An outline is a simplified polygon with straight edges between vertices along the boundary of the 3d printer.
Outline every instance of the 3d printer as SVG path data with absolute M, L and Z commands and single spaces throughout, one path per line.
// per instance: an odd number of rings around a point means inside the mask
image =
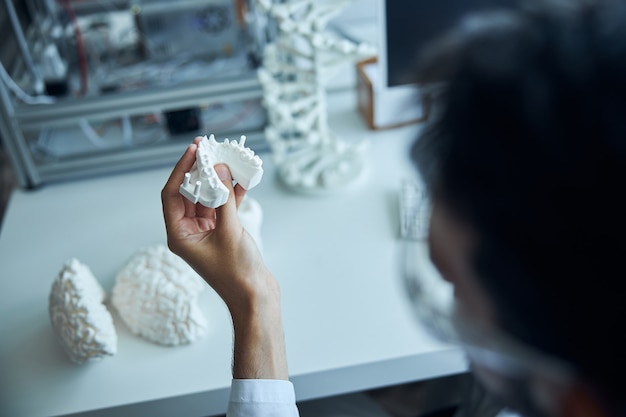
M 0 9 L 1 46 L 0 59 L 0 135 L 13 163 L 22 186 L 31 187 L 52 181 L 173 162 L 191 139 L 197 134 L 216 133 L 222 136 L 247 134 L 248 144 L 259 149 L 263 147 L 262 131 L 266 118 L 261 102 L 261 89 L 256 77 L 261 51 L 271 32 L 267 18 L 256 11 L 252 1 L 240 0 L 29 0 L 22 2 L 3 0 Z

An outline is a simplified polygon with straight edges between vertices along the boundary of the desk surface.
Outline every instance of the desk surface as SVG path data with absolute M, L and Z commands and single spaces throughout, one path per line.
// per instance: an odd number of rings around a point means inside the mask
M 201 297 L 201 305 L 211 324 L 207 338 L 185 347 L 161 347 L 131 334 L 114 314 L 118 338 L 118 354 L 98 362 L 79 366 L 71 364 L 56 341 L 48 319 L 47 300 L 52 281 L 64 262 L 72 256 L 87 264 L 108 292 L 112 288 L 116 274 L 138 248 L 166 242 L 159 193 L 170 171 L 166 168 L 53 185 L 29 192 L 18 190 L 11 197 L 0 238 L 0 416 L 31 417 L 64 415 L 167 416 L 195 417 L 224 413 L 231 379 L 232 334 L 230 320 L 224 305 L 208 287 Z M 367 131 L 355 112 L 355 99 L 352 93 L 335 94 L 329 102 L 330 125 L 343 138 L 369 141 L 369 173 L 351 189 L 331 196 L 313 197 L 289 193 L 278 184 L 270 155 L 264 155 L 265 178 L 251 193 L 265 209 L 262 233 L 265 260 L 281 284 L 289 367 L 299 400 L 303 400 L 461 372 L 467 368 L 461 352 L 433 340 L 416 325 L 410 313 L 396 265 L 399 252 L 397 198 L 400 180 L 414 173 L 406 154 L 418 128 L 412 127 L 382 132 Z

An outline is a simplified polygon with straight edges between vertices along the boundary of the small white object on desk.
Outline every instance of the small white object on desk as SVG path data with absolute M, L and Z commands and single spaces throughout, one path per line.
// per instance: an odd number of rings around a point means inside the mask
M 190 172 L 186 173 L 184 181 L 180 188 L 180 193 L 194 203 L 199 203 L 207 207 L 216 208 L 226 203 L 229 192 L 219 178 L 214 168 L 215 164 L 224 163 L 229 167 L 233 179 L 245 189 L 249 190 L 259 184 L 263 175 L 262 160 L 249 148 L 245 147 L 246 137 L 242 135 L 239 142 L 226 139 L 221 143 L 217 142 L 212 133 L 209 138 L 205 137 L 200 141 L 196 154 L 196 160 Z
M 190 343 L 205 336 L 208 328 L 207 321 L 197 304 L 198 295 L 207 286 L 202 280 L 183 260 L 162 245 L 140 250 L 118 274 L 112 293 L 112 302 L 123 320 L 133 333 L 159 344 L 172 346 Z
M 97 281 L 90 269 L 76 259 L 70 259 L 64 266 L 53 283 L 49 298 L 49 314 L 53 328 L 62 346 L 72 361 L 79 364 L 115 354 L 117 350 L 117 336 L 111 315 L 103 303 L 107 294 Z
M 428 237 L 430 218 L 430 203 L 425 190 L 417 182 L 406 179 L 402 183 L 399 197 L 400 203 L 400 234 L 403 239 L 418 240 L 423 240 Z

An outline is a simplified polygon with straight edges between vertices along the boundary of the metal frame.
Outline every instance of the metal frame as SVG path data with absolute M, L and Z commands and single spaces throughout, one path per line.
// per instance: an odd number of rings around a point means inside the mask
M 262 98 L 262 90 L 254 70 L 240 77 L 189 81 L 166 87 L 153 87 L 140 90 L 122 92 L 82 98 L 65 98 L 53 104 L 30 105 L 17 102 L 4 84 L 0 82 L 0 134 L 15 169 L 19 185 L 25 188 L 34 188 L 50 182 L 118 172 L 173 163 L 192 138 L 178 139 L 174 137 L 169 141 L 151 146 L 140 146 L 99 152 L 78 157 L 69 157 L 51 161 L 39 161 L 33 156 L 25 136 L 36 135 L 46 130 L 76 124 L 82 119 L 103 120 L 116 117 L 136 115 L 218 103 Z M 262 126 L 256 131 L 237 132 L 248 135 L 247 144 L 257 152 L 267 149 L 262 130 Z M 214 132 L 224 134 L 236 132 Z

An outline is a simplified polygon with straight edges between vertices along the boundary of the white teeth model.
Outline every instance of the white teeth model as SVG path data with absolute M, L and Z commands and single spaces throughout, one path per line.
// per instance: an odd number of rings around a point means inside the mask
M 207 285 L 185 262 L 163 245 L 140 250 L 117 275 L 116 282 L 112 291 L 112 302 L 123 320 L 133 333 L 159 344 L 172 346 L 191 343 L 207 334 L 207 321 L 197 304 L 197 296 Z
M 97 359 L 109 355 L 115 355 L 117 348 L 117 336 L 111 315 L 103 303 L 106 294 L 88 267 L 75 259 L 71 259 L 64 266 L 53 283 L 49 299 L 49 314 L 53 328 L 67 354 L 74 363 L 81 363 Z
M 225 139 L 223 143 L 218 143 L 212 134 L 209 138 L 205 137 L 200 141 L 196 154 L 196 161 L 189 172 L 185 174 L 185 179 L 179 190 L 182 195 L 194 203 L 199 203 L 207 207 L 216 208 L 222 205 L 227 201 L 229 193 L 227 188 L 218 177 L 213 166 L 222 162 L 229 166 L 233 179 L 245 189 L 249 190 L 259 184 L 263 174 L 262 161 L 251 149 L 244 147 L 246 138 L 242 135 L 239 142 Z

